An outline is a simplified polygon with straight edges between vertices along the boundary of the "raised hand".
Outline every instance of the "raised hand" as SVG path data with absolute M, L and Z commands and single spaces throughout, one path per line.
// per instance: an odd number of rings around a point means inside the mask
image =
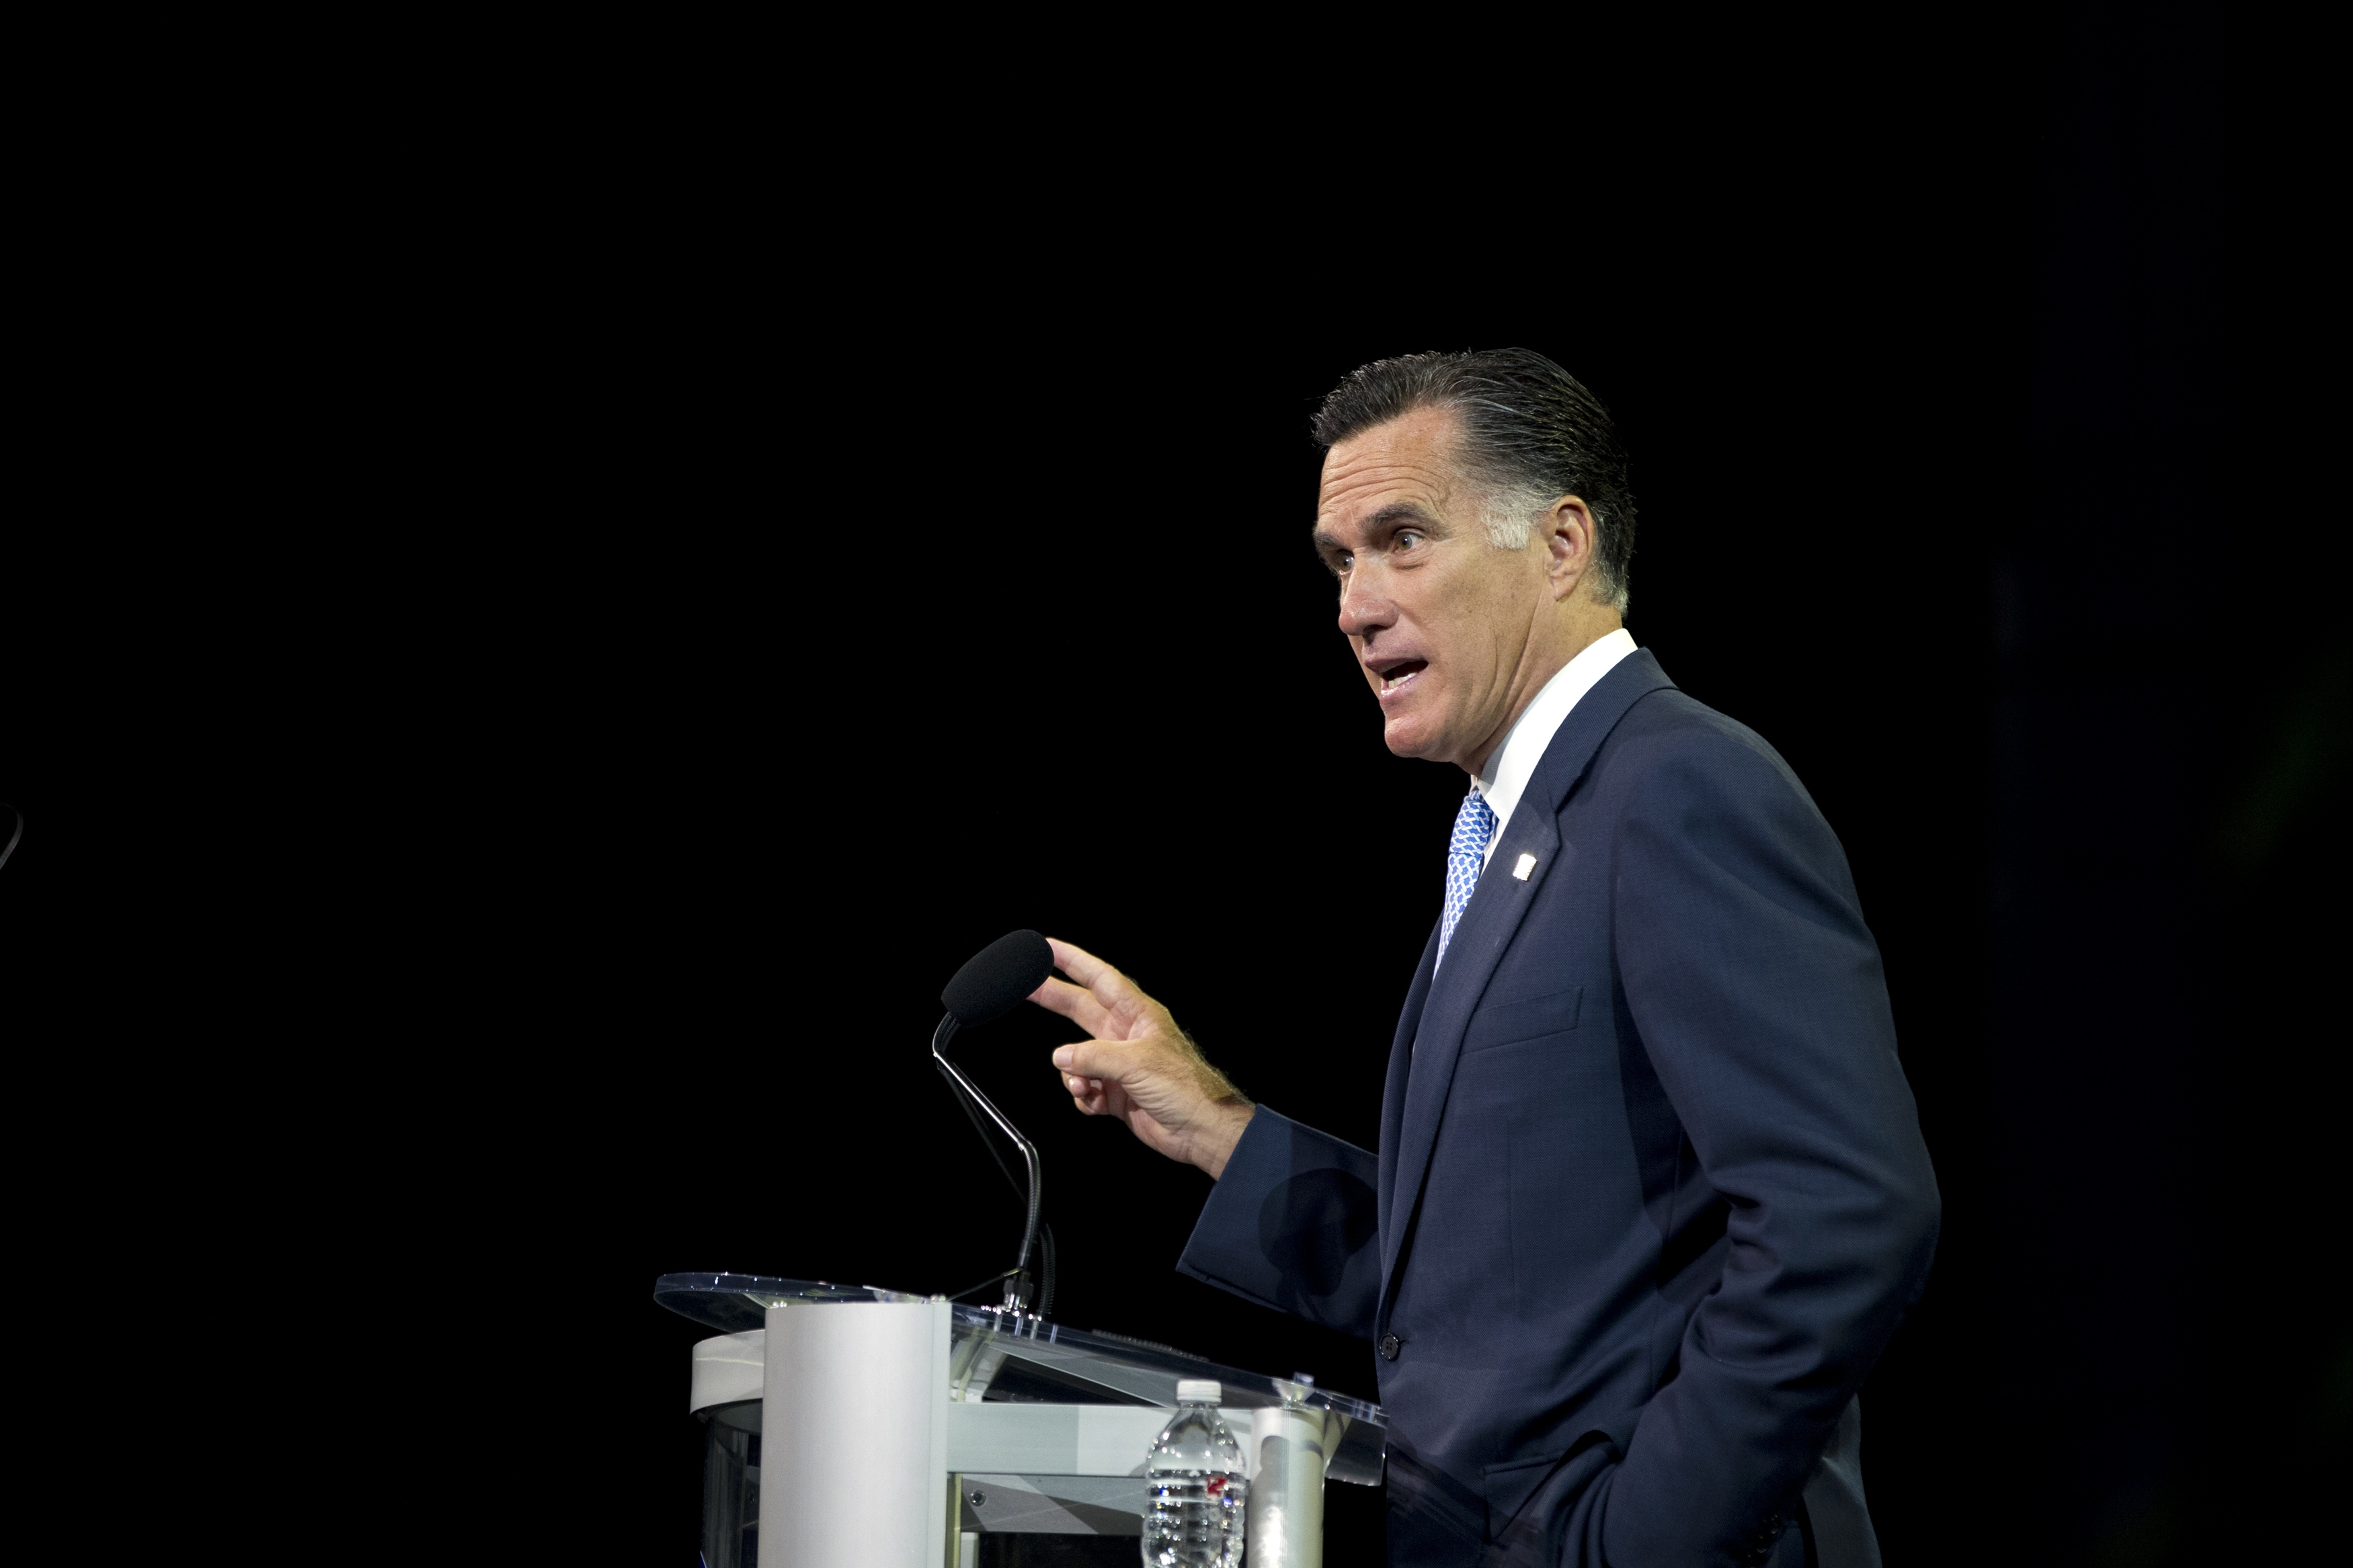
M 1118 1116 L 1148 1147 L 1219 1177 L 1255 1110 L 1253 1104 L 1206 1059 L 1168 1012 L 1114 968 L 1076 946 L 1049 938 L 1057 966 L 1077 984 L 1050 977 L 1028 999 L 1073 1020 L 1093 1038 L 1057 1048 L 1052 1057 L 1078 1109 L 1085 1114 Z

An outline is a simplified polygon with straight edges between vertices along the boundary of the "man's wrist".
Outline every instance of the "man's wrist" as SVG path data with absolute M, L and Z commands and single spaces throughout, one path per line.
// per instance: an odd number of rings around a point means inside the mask
M 1194 1162 L 1215 1180 L 1219 1179 L 1256 1110 L 1255 1105 L 1244 1098 L 1219 1104 L 1214 1125 Z

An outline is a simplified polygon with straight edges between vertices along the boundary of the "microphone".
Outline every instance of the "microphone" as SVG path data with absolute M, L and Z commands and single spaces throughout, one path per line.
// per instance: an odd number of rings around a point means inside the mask
M 932 1053 L 990 1152 L 1018 1193 L 1023 1190 L 979 1118 L 983 1110 L 1021 1152 L 1027 1172 L 1027 1220 L 1016 1267 L 1007 1273 L 1002 1308 L 1018 1312 L 1033 1310 L 1041 1317 L 1050 1310 L 1055 1281 L 1054 1250 L 1050 1229 L 1044 1230 L 1040 1276 L 1033 1280 L 1030 1259 L 1039 1242 L 1042 1175 L 1037 1149 L 944 1053 L 944 1047 L 961 1027 L 976 1027 L 994 1021 L 1015 1008 L 1048 977 L 1053 966 L 1051 949 L 1040 933 L 1026 929 L 1008 933 L 965 963 L 940 996 L 946 1012 L 934 1037 Z
M 1039 932 L 1025 929 L 1011 932 L 995 942 L 966 962 L 944 988 L 940 997 L 948 1013 L 964 1027 L 976 1027 L 994 1021 L 1015 1008 L 1042 984 L 1054 967 L 1050 946 Z

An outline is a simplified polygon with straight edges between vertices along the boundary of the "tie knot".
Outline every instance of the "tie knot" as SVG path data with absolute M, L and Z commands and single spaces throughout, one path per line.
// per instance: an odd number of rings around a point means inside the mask
M 1449 847 L 1445 903 L 1442 917 L 1438 959 L 1441 963 L 1456 927 L 1469 903 L 1480 877 L 1485 854 L 1498 822 L 1493 808 L 1474 787 L 1467 795 L 1458 813 Z
M 1497 820 L 1495 814 L 1482 794 L 1474 789 L 1467 795 L 1458 813 L 1450 848 L 1452 853 L 1467 852 L 1482 855 L 1494 832 Z

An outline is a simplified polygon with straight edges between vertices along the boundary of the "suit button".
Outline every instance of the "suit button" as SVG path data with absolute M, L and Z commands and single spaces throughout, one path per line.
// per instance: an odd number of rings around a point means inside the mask
M 1377 1347 L 1379 1354 L 1386 1360 L 1393 1362 L 1398 1358 L 1401 1345 L 1399 1339 L 1394 1333 L 1384 1336 L 1379 1342 Z

